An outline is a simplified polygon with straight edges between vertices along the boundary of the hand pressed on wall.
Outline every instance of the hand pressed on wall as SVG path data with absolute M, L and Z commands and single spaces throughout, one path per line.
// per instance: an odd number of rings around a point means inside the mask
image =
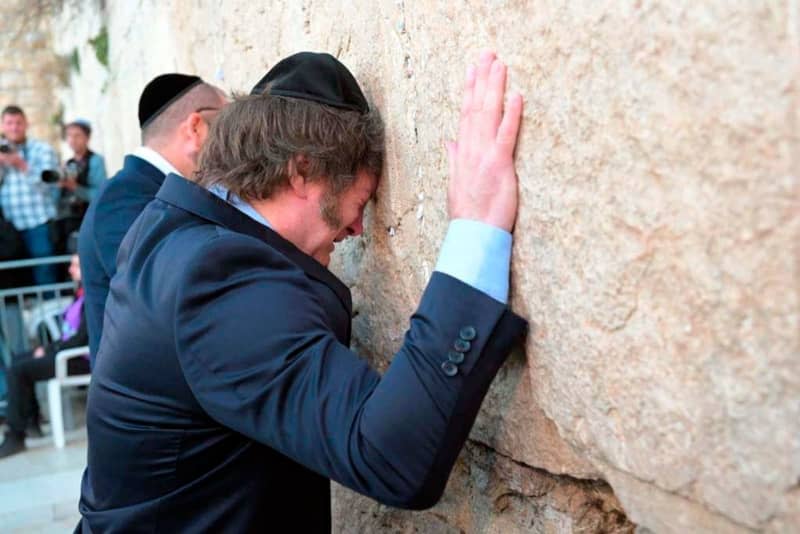
M 501 228 L 510 232 L 513 228 L 517 212 L 518 196 L 518 182 L 514 164 L 514 154 L 522 113 L 522 96 L 513 92 L 505 102 L 507 68 L 496 56 L 494 52 L 482 52 L 477 65 L 468 69 L 463 98 L 457 141 L 447 143 L 449 166 L 448 208 L 451 219 L 472 219 Z

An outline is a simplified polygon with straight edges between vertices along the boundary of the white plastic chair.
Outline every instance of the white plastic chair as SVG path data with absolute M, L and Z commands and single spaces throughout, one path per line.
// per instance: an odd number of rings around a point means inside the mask
M 59 322 L 59 318 L 65 309 L 72 301 L 73 297 L 61 297 L 61 298 L 44 301 L 36 305 L 32 309 L 23 311 L 23 319 L 25 324 L 28 325 L 27 332 L 29 338 L 34 339 L 38 338 L 37 334 L 39 328 L 42 324 L 47 328 L 51 342 L 61 338 L 61 332 Z
M 48 402 L 50 417 L 50 421 L 54 443 L 57 448 L 63 448 L 65 444 L 64 424 L 62 402 L 62 388 L 89 385 L 91 378 L 91 374 L 86 374 L 69 376 L 67 372 L 67 363 L 69 359 L 88 356 L 89 352 L 88 345 L 60 351 L 55 356 L 55 377 L 47 381 Z

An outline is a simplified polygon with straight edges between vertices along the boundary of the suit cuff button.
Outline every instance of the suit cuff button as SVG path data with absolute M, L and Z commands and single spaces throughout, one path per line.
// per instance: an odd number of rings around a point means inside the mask
M 460 338 L 466 341 L 473 341 L 476 337 L 477 333 L 475 328 L 471 326 L 466 326 L 461 328 L 459 334 Z
M 449 361 L 446 361 L 442 363 L 441 367 L 445 375 L 449 377 L 455 377 L 458 373 L 458 369 L 455 364 Z
M 464 353 L 459 352 L 455 351 L 449 351 L 448 354 L 448 360 L 454 364 L 459 365 L 457 364 L 461 364 L 464 360 Z
M 469 351 L 471 347 L 471 343 L 468 341 L 460 338 L 454 341 L 453 347 L 455 351 L 463 353 Z

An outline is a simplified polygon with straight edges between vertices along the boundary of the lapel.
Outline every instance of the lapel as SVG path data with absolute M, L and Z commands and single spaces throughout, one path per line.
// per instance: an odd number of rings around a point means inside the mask
M 310 256 L 301 251 L 291 243 L 272 230 L 257 222 L 202 187 L 175 174 L 169 174 L 165 178 L 156 198 L 190 213 L 236 232 L 257 238 L 284 254 L 310 277 L 322 283 L 332 290 L 346 310 L 348 318 L 352 316 L 352 304 L 350 292 L 346 285 L 342 282 L 325 267 Z

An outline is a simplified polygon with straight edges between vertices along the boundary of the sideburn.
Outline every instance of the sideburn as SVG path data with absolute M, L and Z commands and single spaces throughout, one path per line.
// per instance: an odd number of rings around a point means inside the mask
M 342 225 L 339 195 L 333 192 L 332 188 L 329 187 L 326 191 L 321 200 L 320 207 L 320 213 L 324 221 L 330 228 L 338 231 Z

